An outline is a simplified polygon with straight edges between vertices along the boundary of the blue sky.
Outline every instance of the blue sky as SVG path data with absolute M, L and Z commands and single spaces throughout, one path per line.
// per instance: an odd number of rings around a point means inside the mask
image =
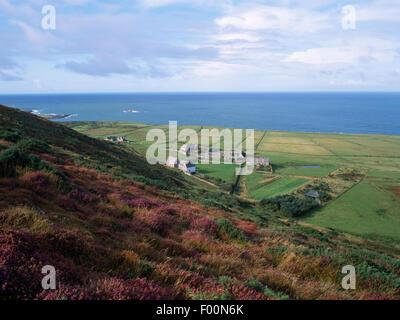
M 291 0 L 275 1 L 201 0 L 0 0 L 0 39 L 2 46 L 0 53 L 0 93 L 125 92 L 269 91 L 400 91 L 400 0 L 341 1 Z M 41 29 L 43 5 L 53 5 L 56 10 L 56 30 Z M 342 29 L 342 6 L 351 5 L 356 9 L 356 29 Z

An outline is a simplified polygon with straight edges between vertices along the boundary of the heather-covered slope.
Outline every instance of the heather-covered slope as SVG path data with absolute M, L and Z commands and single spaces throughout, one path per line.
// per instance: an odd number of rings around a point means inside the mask
M 332 231 L 294 224 L 243 202 L 232 208 L 227 204 L 228 213 L 191 200 L 201 199 L 201 186 L 192 187 L 182 175 L 164 168 L 149 166 L 142 158 L 119 147 L 86 137 L 62 126 L 24 112 L 0 106 L 0 299 L 278 299 L 364 299 L 399 298 L 400 280 L 399 250 L 392 246 L 386 246 Z M 341 288 L 341 268 L 349 263 L 357 267 L 357 290 L 347 292 Z M 57 271 L 57 291 L 44 291 L 41 287 L 41 268 L 45 265 L 54 265 Z M 232 203 L 240 200 L 229 198 Z

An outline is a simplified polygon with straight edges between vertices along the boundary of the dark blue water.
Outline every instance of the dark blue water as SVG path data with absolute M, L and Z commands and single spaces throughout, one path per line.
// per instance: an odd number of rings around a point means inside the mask
M 334 132 L 400 135 L 400 93 L 224 93 L 170 94 L 103 94 L 27 95 L 0 95 L 0 104 L 31 110 L 36 109 L 45 114 L 77 114 L 66 120 L 71 121 L 134 121 L 155 124 L 166 124 L 171 120 L 177 120 L 179 125 L 203 125 L 255 129 L 310 132 Z M 138 113 L 123 113 L 126 109 L 138 110 Z

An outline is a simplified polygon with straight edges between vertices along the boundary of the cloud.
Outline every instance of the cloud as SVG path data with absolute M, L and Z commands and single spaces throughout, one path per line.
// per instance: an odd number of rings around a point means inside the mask
M 128 74 L 132 72 L 131 68 L 122 60 L 117 58 L 110 55 L 101 55 L 85 61 L 83 62 L 69 61 L 64 64 L 59 66 L 74 72 L 88 75 L 97 76 L 108 76 L 114 74 Z
M 400 1 L 389 0 L 380 0 L 378 1 L 374 1 L 368 4 L 362 4 L 356 7 L 356 11 L 357 21 L 384 21 L 389 22 L 387 21 L 393 22 L 395 21 L 400 22 Z
M 333 47 L 326 47 L 312 48 L 300 51 L 296 51 L 288 55 L 283 61 L 286 62 L 295 62 L 313 65 L 336 64 L 359 64 L 375 66 L 379 66 L 379 64 L 388 64 L 396 62 L 399 56 L 398 52 L 400 45 L 397 41 L 393 41 L 364 36 L 353 40 L 345 46 Z
M 64 0 L 68 5 L 77 6 L 79 6 L 84 5 L 89 3 L 89 0 Z
M 116 74 L 127 75 L 129 74 L 141 77 L 157 77 L 162 78 L 167 76 L 170 74 L 161 68 L 149 65 L 145 62 L 137 63 L 131 66 L 125 61 L 117 57 L 109 55 L 99 55 L 83 62 L 69 61 L 64 64 L 58 65 L 57 67 L 66 69 L 73 72 L 93 76 L 109 77 Z
M 12 74 L 7 71 L 1 71 L 0 69 L 0 81 L 22 81 L 23 79 L 22 77 Z
M 32 90 L 37 90 L 33 80 L 40 76 L 45 91 L 56 81 L 59 87 L 66 86 L 72 92 L 75 85 L 82 92 L 84 82 L 90 90 L 97 87 L 109 90 L 109 83 L 114 83 L 116 88 L 130 89 L 129 84 L 135 83 L 135 88 L 144 88 L 180 90 L 180 86 L 198 90 L 218 90 L 267 89 L 330 88 L 332 83 L 356 86 L 365 83 L 380 83 L 400 89 L 395 70 L 399 67 L 400 45 L 397 22 L 400 18 L 400 0 L 356 0 L 350 3 L 356 7 L 359 23 L 356 30 L 343 30 L 341 23 L 341 2 L 326 0 L 322 2 L 314 0 L 269 1 L 253 0 L 115 0 L 111 4 L 101 0 L 53 0 L 57 13 L 57 30 L 45 31 L 40 28 L 42 5 L 48 4 L 48 0 L 0 0 L 0 42 L 5 44 L 0 55 L 0 80 L 17 81 L 24 77 L 24 84 L 2 83 L 2 88 L 31 86 Z
M 29 42 L 29 49 L 27 51 L 33 52 L 41 54 L 47 51 L 47 48 L 51 47 L 52 45 L 56 45 L 58 42 L 57 38 L 52 34 L 41 29 L 37 29 L 25 22 L 17 20 L 10 20 L 10 23 L 17 26 L 22 30 L 26 40 Z M 26 42 L 24 46 L 26 47 Z
M 18 75 L 20 67 L 19 66 L 14 60 L 9 57 L 4 55 L 4 53 L 0 54 L 0 81 L 20 81 L 24 79 L 22 77 Z
M 225 42 L 239 41 L 256 42 L 261 40 L 262 38 L 258 35 L 255 33 L 246 32 L 243 32 L 239 33 L 225 33 L 214 35 L 212 38 L 216 41 L 227 41 Z
M 166 6 L 174 4 L 183 3 L 190 3 L 190 1 L 180 0 L 141 0 L 140 3 L 145 7 L 159 7 Z
M 347 87 L 349 86 L 353 87 L 354 86 L 358 87 L 363 86 L 368 86 L 368 83 L 364 81 L 357 80 L 351 79 L 346 79 L 338 81 L 333 80 L 328 83 L 332 86 Z
M 235 7 L 230 14 L 224 16 L 224 17 L 215 19 L 215 23 L 222 28 L 231 28 L 241 30 L 265 30 L 276 31 L 284 33 L 307 33 L 321 31 L 319 30 L 330 28 L 329 19 L 329 15 L 318 12 L 295 8 L 264 6 L 253 6 L 249 7 Z
M 231 3 L 231 1 L 229 0 L 217 0 L 219 1 L 211 0 L 139 0 L 140 5 L 147 8 L 155 8 L 176 5 L 181 5 L 200 6 L 204 7 L 205 6 L 209 6 L 218 7 L 226 5 Z
M 295 52 L 288 56 L 284 61 L 287 62 L 298 62 L 308 64 L 313 64 L 317 65 L 324 64 L 348 64 L 355 63 L 359 59 L 364 56 L 365 53 L 360 51 L 356 48 L 348 47 L 342 48 L 315 48 L 302 51 Z

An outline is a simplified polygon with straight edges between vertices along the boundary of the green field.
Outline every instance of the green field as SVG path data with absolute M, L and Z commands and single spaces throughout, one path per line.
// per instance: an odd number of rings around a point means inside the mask
M 313 168 L 301 167 L 299 166 L 313 166 L 316 164 L 310 163 L 304 163 L 300 164 L 296 163 L 294 164 L 288 164 L 280 166 L 275 166 L 275 173 L 282 175 L 304 176 L 313 177 L 323 177 L 329 174 L 335 170 L 339 167 L 328 164 L 326 164 L 318 168 L 317 167 Z M 319 167 L 319 164 L 315 165 Z
M 196 167 L 198 172 L 206 177 L 208 176 L 211 177 L 215 178 L 220 179 L 226 182 L 231 183 L 233 182 L 235 175 L 235 168 L 237 168 L 237 166 L 230 164 L 197 164 Z
M 366 182 L 362 182 L 351 189 L 342 196 L 329 204 L 320 210 L 301 220 L 321 226 L 334 228 L 343 231 L 350 232 L 362 235 L 381 235 L 388 236 L 400 239 L 400 203 L 392 196 L 388 193 Z
M 360 235 L 376 235 L 400 239 L 400 137 L 377 135 L 310 133 L 255 131 L 255 155 L 262 157 L 268 157 L 272 165 L 273 174 L 268 167 L 261 171 L 256 171 L 252 175 L 241 178 L 240 196 L 255 200 L 263 199 L 294 192 L 307 182 L 317 183 L 323 180 L 329 183 L 332 189 L 339 190 L 331 201 L 324 203 L 323 207 L 302 218 L 303 221 L 325 227 L 333 228 Z M 129 142 L 125 145 L 144 156 L 151 143 L 146 141 L 147 130 L 154 128 L 161 128 L 167 133 L 167 126 L 153 126 L 149 124 L 108 122 L 97 123 L 85 122 L 72 122 L 66 124 L 83 133 L 101 139 L 110 135 L 125 136 Z M 201 178 L 209 177 L 211 183 L 221 182 L 230 183 L 234 182 L 234 171 L 237 166 L 231 165 L 200 164 L 196 167 Z M 362 182 L 354 186 L 358 181 L 346 184 L 346 177 L 337 181 L 332 173 L 342 168 L 362 171 Z M 320 166 L 317 168 L 302 168 L 298 166 Z M 191 127 L 199 132 L 203 127 Z M 179 141 L 178 146 L 184 143 Z M 180 130 L 187 127 L 179 127 Z
M 246 178 L 247 188 L 248 195 L 252 198 L 257 200 L 261 200 L 265 198 L 270 198 L 287 193 L 299 187 L 309 180 L 303 178 L 285 177 L 277 177 L 277 179 L 270 182 L 263 183 L 266 177 L 262 175 L 256 173 L 251 175 Z

